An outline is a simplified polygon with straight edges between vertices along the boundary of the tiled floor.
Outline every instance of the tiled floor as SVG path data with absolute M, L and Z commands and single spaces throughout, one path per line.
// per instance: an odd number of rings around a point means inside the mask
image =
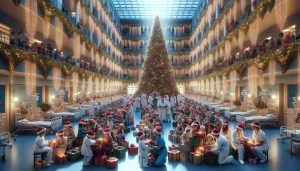
M 196 166 L 188 163 L 184 164 L 179 162 L 171 163 L 167 162 L 165 166 L 160 168 L 148 168 L 143 170 L 156 171 L 163 171 L 167 170 L 171 171 L 180 171 L 203 170 L 209 171 L 213 170 L 220 171 L 236 171 L 234 170 L 241 171 L 296 171 L 300 171 L 300 155 L 290 156 L 290 141 L 282 142 L 278 142 L 276 138 L 278 136 L 279 128 L 265 128 L 264 130 L 269 138 L 270 144 L 271 144 L 269 152 L 269 162 L 265 164 L 256 164 L 256 165 L 247 163 L 244 165 L 239 164 L 239 162 L 235 160 L 233 164 L 222 166 L 208 166 L 204 165 L 200 166 Z M 6 150 L 7 154 L 5 162 L 0 161 L 0 171 L 28 171 L 33 170 L 33 155 L 32 157 L 33 143 L 36 137 L 33 135 L 19 135 L 16 142 L 13 143 L 13 147 Z M 69 163 L 65 165 L 59 165 L 55 164 L 42 170 L 74 171 L 85 170 L 107 170 L 106 168 L 93 166 L 85 168 L 82 167 L 82 161 L 77 161 L 79 162 Z M 123 171 L 137 171 L 142 170 L 138 165 L 138 156 L 128 156 L 128 154 L 124 160 L 119 161 L 118 170 Z M 168 140 L 167 136 L 169 131 L 171 128 L 170 124 L 164 124 L 164 135 L 167 145 L 172 144 Z M 132 136 L 132 132 L 126 135 L 126 139 L 131 143 L 135 143 L 135 137 Z M 139 122 L 140 115 L 141 114 L 137 113 L 135 118 L 135 123 Z M 250 130 L 246 130 L 246 134 L 250 137 L 251 131 Z M 47 136 L 48 139 L 52 138 L 51 136 Z M 74 123 L 75 128 L 78 127 Z

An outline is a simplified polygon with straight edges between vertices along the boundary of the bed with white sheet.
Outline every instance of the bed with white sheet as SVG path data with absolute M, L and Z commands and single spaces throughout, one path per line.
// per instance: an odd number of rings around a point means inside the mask
M 60 112 L 48 111 L 47 114 L 48 116 L 55 117 L 62 117 L 62 119 L 67 120 L 77 120 L 81 119 L 84 114 L 84 113 L 79 111 L 71 112 Z
M 49 132 L 53 133 L 53 131 L 59 130 L 62 125 L 62 117 L 56 117 L 52 119 L 43 121 L 30 121 L 24 118 L 20 117 L 16 117 L 15 125 L 16 131 L 17 132 L 26 131 L 31 131 L 35 132 L 38 127 L 43 127 L 47 128 Z
M 236 106 L 219 106 L 221 107 L 216 107 L 215 110 L 217 112 L 223 113 L 224 115 L 225 111 L 231 111 L 237 108 Z
M 233 112 L 229 111 L 225 111 L 225 117 L 230 120 L 236 120 L 237 116 L 237 115 L 246 116 L 250 116 L 255 114 L 255 109 L 252 109 L 244 112 L 240 111 L 235 111 Z
M 214 110 L 217 111 L 215 109 L 220 107 L 224 107 L 227 105 L 223 104 L 217 104 L 215 105 L 208 105 L 208 107 L 210 110 Z
M 262 125 L 277 125 L 278 123 L 277 115 L 275 114 L 269 114 L 262 116 L 262 115 L 246 116 L 241 116 L 239 120 L 237 121 L 244 124 L 245 125 L 249 125 L 253 122 L 258 122 Z
M 280 129 L 280 137 L 284 139 L 290 139 L 292 138 L 300 140 L 300 127 L 293 126 L 295 127 L 291 128 L 288 128 L 285 126 L 281 126 Z

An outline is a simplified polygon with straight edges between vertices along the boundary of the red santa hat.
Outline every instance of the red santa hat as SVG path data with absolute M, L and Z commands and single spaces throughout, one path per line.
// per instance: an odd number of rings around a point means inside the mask
M 162 131 L 161 127 L 155 127 L 154 131 L 152 131 L 156 134 L 157 134 L 161 135 Z
M 96 96 L 93 96 L 93 99 L 96 99 Z
M 151 123 L 153 123 L 154 119 L 153 121 L 153 118 L 150 118 L 149 121 Z
M 56 136 L 63 136 L 64 135 L 64 131 L 62 130 L 60 130 L 56 132 Z
M 87 137 L 92 138 L 96 137 L 95 136 L 95 133 L 91 130 L 90 129 L 87 133 Z
M 229 122 L 227 121 L 225 121 L 221 124 L 224 125 L 228 126 L 229 124 Z
M 236 128 L 241 129 L 245 128 L 244 127 L 244 125 L 242 124 L 237 124 Z
M 80 119 L 79 124 L 86 124 L 86 121 L 82 119 Z
M 215 128 L 214 130 L 213 128 L 212 135 L 217 136 L 221 133 L 220 132 L 219 130 Z
M 251 125 L 253 127 L 260 128 L 260 126 L 259 122 L 252 122 Z
M 70 127 L 71 126 L 71 122 L 70 121 L 66 121 L 64 125 L 66 126 L 64 127 Z
M 187 125 L 185 129 L 185 131 L 189 130 L 190 132 L 192 129 L 193 128 L 189 125 Z
M 90 119 L 91 121 L 96 122 L 97 122 L 97 118 L 95 117 L 94 117 Z
M 37 128 L 36 134 L 37 133 L 39 135 L 45 132 L 46 132 L 46 128 L 42 127 L 41 127 Z
M 137 133 L 138 138 L 143 138 L 144 137 L 144 133 L 141 131 Z
M 110 132 L 110 127 L 108 126 L 106 126 L 104 131 L 106 132 Z
M 200 125 L 197 121 L 193 121 L 195 122 L 192 122 L 191 126 L 194 127 L 195 127 L 199 128 L 200 126 Z
M 159 113 L 155 113 L 155 116 L 159 116 Z
M 108 118 L 113 118 L 113 115 L 110 111 L 108 114 Z

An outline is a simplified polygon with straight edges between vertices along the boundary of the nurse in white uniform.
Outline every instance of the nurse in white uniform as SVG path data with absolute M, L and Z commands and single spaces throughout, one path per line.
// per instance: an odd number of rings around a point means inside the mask
M 245 150 L 242 140 L 246 140 L 247 139 L 244 135 L 244 134 L 243 130 L 244 126 L 243 124 L 239 124 L 235 127 L 237 128 L 232 132 L 232 136 L 230 137 L 232 137 L 231 142 L 233 148 L 238 151 L 238 158 L 240 163 L 243 164 L 244 164 L 244 154 Z
M 212 135 L 216 138 L 217 146 L 216 148 L 212 150 L 213 153 L 218 154 L 218 164 L 220 165 L 232 163 L 233 159 L 233 156 L 229 155 L 230 153 L 228 140 L 227 142 L 226 138 L 222 135 L 220 135 L 220 131 L 218 129 L 214 129 L 212 133 Z
M 251 149 L 254 154 L 259 158 L 261 163 L 263 163 L 267 161 L 267 157 L 265 156 L 264 151 L 267 151 L 269 147 L 267 141 L 266 135 L 265 134 L 260 128 L 260 124 L 257 122 L 255 122 L 251 124 L 251 126 L 253 131 L 252 138 L 252 144 Z

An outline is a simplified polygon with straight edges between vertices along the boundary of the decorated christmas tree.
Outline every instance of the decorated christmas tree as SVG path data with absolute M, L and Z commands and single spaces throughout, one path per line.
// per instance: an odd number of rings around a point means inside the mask
M 145 59 L 144 70 L 142 76 L 140 80 L 139 87 L 135 95 L 146 94 L 150 94 L 155 92 L 161 95 L 173 95 L 178 94 L 178 91 L 174 77 L 172 73 L 172 68 L 171 68 L 166 46 L 162 31 L 160 24 L 159 18 L 156 17 L 152 32 L 152 35 L 149 43 L 146 60 Z

